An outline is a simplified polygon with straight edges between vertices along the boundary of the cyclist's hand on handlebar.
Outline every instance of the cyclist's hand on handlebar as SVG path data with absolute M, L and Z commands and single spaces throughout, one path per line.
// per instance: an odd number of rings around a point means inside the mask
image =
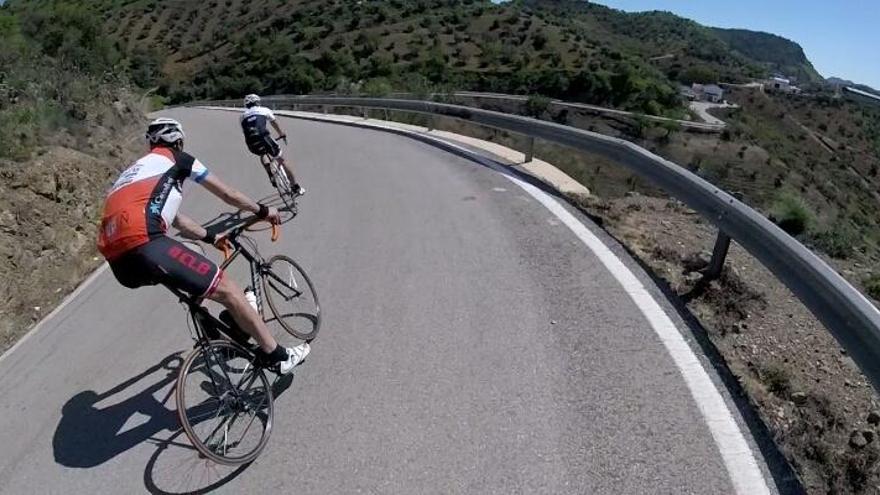
M 213 245 L 217 249 L 223 253 L 224 259 L 228 259 L 233 251 L 233 247 L 228 239 L 228 233 L 224 233 L 219 235 L 218 235 Z
M 280 224 L 281 218 L 279 211 L 276 207 L 268 207 L 268 214 L 265 219 L 265 220 L 274 225 Z
M 229 242 L 227 240 L 228 232 L 224 232 L 216 235 L 214 242 L 213 241 L 213 246 L 218 248 Z

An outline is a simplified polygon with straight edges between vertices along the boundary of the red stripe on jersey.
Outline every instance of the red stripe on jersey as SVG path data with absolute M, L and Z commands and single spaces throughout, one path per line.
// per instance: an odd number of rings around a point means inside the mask
M 108 196 L 105 202 L 98 242 L 99 251 L 109 260 L 117 257 L 125 252 L 149 241 L 147 230 L 145 210 L 149 202 L 152 193 L 161 176 L 138 181 L 118 189 Z
M 173 162 L 175 161 L 172 149 L 164 146 L 158 146 L 151 148 L 150 153 L 159 155 L 163 156 L 167 158 Z

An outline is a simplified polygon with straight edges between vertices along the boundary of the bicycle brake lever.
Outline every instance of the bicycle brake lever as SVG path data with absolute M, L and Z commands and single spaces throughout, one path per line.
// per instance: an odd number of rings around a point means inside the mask
M 216 247 L 222 251 L 224 256 L 224 260 L 228 260 L 231 255 L 231 248 L 228 240 L 224 238 L 220 241 Z

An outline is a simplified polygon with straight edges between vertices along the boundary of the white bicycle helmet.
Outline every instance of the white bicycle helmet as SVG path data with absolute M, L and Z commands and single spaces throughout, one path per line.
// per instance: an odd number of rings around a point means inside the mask
M 244 97 L 244 104 L 246 107 L 257 104 L 261 101 L 260 96 L 259 96 L 255 94 L 249 94 Z
M 185 139 L 185 135 L 181 124 L 176 120 L 168 118 L 160 118 L 151 122 L 148 127 L 146 134 L 146 140 L 151 144 L 158 144 L 162 142 L 169 144 L 173 144 L 180 140 Z

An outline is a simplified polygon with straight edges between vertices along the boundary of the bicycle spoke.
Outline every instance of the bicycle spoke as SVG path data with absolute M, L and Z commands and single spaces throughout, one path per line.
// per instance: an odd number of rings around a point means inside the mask
M 241 389 L 241 382 L 245 380 L 245 376 L 252 377 L 253 379 L 251 383 L 256 379 L 255 368 L 251 369 L 252 363 L 248 362 L 246 366 L 244 371 L 242 372 L 242 376 L 239 380 L 235 387 L 239 392 Z M 250 368 L 251 374 L 245 375 Z M 251 384 L 249 382 L 248 386 Z
M 290 282 L 281 279 L 281 277 L 272 270 L 267 270 L 265 274 L 269 276 L 269 281 L 271 285 L 273 279 L 274 280 L 283 285 L 285 288 L 298 293 L 298 294 L 302 294 L 302 291 L 299 291 L 299 284 L 297 284 L 296 279 L 291 272 L 290 277 Z M 273 288 L 280 291 L 276 285 L 273 285 Z
M 224 431 L 223 452 L 224 457 L 227 453 L 227 449 L 228 431 L 228 426 L 224 427 Z
M 203 442 L 205 445 L 209 445 L 215 434 L 228 423 L 229 416 L 224 416 L 222 421 L 218 425 Z
M 241 436 L 238 441 L 240 442 L 244 437 L 244 436 L 249 430 L 257 416 L 257 412 L 261 409 L 265 401 L 266 396 L 264 394 L 264 399 L 262 400 L 257 408 L 253 409 L 253 414 L 250 414 L 251 418 Z
M 283 297 L 286 302 L 290 302 L 292 300 L 301 296 L 304 293 L 288 285 L 283 283 L 285 288 L 289 289 L 295 293 L 290 296 L 286 295 L 271 279 L 269 281 L 270 286 L 274 289 Z

